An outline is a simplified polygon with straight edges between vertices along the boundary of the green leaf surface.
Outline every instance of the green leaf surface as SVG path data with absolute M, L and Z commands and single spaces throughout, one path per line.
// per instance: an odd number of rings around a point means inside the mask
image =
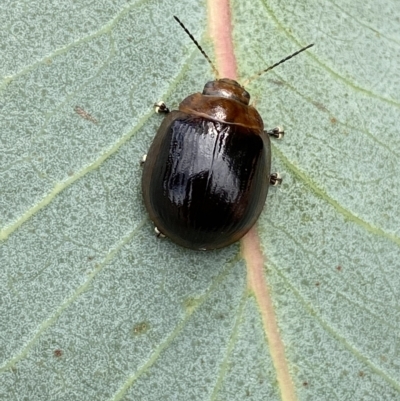
M 0 7 L 0 326 L 0 400 L 282 400 L 256 299 L 247 289 L 246 266 L 237 244 L 217 252 L 194 252 L 156 238 L 142 202 L 139 161 L 148 148 L 162 118 L 154 114 L 153 102 L 164 99 L 174 109 L 186 95 L 199 91 L 212 76 L 206 61 L 171 16 L 178 15 L 211 56 L 213 47 L 207 35 L 207 5 L 194 1 L 20 1 L 3 1 Z M 384 2 L 253 1 L 232 1 L 233 35 L 240 77 L 246 78 L 311 42 L 317 46 L 250 84 L 248 88 L 267 127 L 284 124 L 286 137 L 273 143 L 273 168 L 284 176 L 283 186 L 271 190 L 258 226 L 265 259 L 265 275 L 271 291 L 292 380 L 299 400 L 400 400 L 400 206 L 399 199 L 400 177 L 400 72 L 400 5 L 395 0 Z

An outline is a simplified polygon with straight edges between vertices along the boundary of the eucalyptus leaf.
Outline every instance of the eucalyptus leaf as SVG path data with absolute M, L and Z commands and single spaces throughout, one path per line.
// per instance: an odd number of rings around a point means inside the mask
M 199 91 L 213 75 L 207 62 L 172 17 L 177 14 L 213 59 L 213 45 L 207 33 L 207 5 L 191 0 L 179 2 L 108 0 L 101 2 L 76 0 L 45 2 L 3 1 L 0 7 L 0 303 L 0 400 L 281 400 L 281 393 L 256 298 L 248 289 L 246 266 L 238 244 L 214 252 L 194 252 L 156 238 L 142 202 L 140 164 L 163 117 L 154 114 L 153 104 L 162 99 L 174 110 L 186 95 Z M 282 141 L 273 141 L 273 169 L 285 178 L 281 187 L 271 189 L 258 228 L 265 260 L 265 277 L 269 285 L 291 375 L 299 400 L 400 400 L 400 202 L 400 144 L 399 3 L 395 1 L 314 2 L 307 0 L 243 2 L 232 0 L 232 24 L 239 79 L 243 80 L 312 42 L 316 46 L 250 83 L 248 89 L 268 129 L 283 124 L 286 134 Z

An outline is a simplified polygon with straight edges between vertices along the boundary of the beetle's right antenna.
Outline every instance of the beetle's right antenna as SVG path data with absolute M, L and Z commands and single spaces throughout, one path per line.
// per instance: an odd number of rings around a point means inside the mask
M 218 71 L 208 56 L 205 52 L 200 45 L 189 31 L 184 25 L 178 18 L 179 17 L 174 16 L 174 18 L 180 25 L 191 39 L 212 67 L 214 73 L 217 78 L 219 77 L 219 75 Z

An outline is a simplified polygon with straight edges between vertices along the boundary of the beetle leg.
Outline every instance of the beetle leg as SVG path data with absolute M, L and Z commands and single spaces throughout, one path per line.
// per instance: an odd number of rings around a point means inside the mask
M 283 128 L 278 126 L 270 130 L 265 130 L 264 133 L 277 139 L 282 139 L 283 135 L 284 137 L 284 132 Z
M 280 175 L 278 173 L 274 173 L 270 175 L 270 185 L 275 186 L 280 185 L 282 183 L 282 179 Z
M 143 155 L 143 156 L 140 162 L 140 165 L 143 166 L 146 160 L 147 156 L 147 154 Z
M 154 230 L 156 234 L 157 238 L 164 238 L 166 237 L 163 233 L 162 234 L 156 226 L 154 229 Z
M 157 113 L 169 113 L 170 111 L 169 109 L 163 101 L 160 101 L 154 104 L 156 114 Z

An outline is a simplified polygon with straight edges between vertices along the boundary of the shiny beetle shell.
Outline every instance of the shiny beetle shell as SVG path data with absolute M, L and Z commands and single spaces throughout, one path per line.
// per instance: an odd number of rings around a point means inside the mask
M 196 250 L 209 250 L 224 247 L 238 241 L 256 222 L 264 206 L 268 191 L 271 160 L 270 139 L 264 131 L 263 121 L 255 108 L 249 105 L 250 94 L 233 79 L 221 79 L 206 83 L 203 93 L 195 93 L 184 99 L 177 110 L 170 112 L 164 119 L 153 141 L 144 164 L 142 187 L 145 205 L 151 219 L 160 232 L 179 245 Z

